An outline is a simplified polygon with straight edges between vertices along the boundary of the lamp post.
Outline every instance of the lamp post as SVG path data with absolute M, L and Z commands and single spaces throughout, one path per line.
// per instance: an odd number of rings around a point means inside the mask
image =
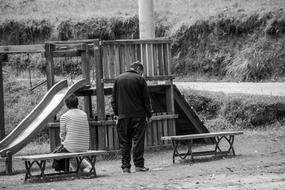
M 155 34 L 154 19 L 153 0 L 139 0 L 139 23 L 140 39 L 151 39 L 155 38 Z

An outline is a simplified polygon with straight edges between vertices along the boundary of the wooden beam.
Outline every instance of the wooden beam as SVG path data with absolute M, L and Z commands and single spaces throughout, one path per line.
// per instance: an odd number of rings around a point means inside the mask
M 82 44 L 82 49 L 83 51 L 81 56 L 82 62 L 82 74 L 86 81 L 88 86 L 90 86 L 90 64 L 89 59 L 90 61 L 89 54 L 88 45 L 86 44 Z M 89 119 L 93 117 L 92 108 L 92 101 L 91 96 L 84 96 L 84 109 Z
M 3 64 L 7 56 L 6 56 L 2 54 L 2 56 L 0 53 L 0 142 L 3 138 L 4 140 L 5 134 L 5 125 L 4 108 L 4 96 L 3 79 L 3 69 L 2 71 Z
M 0 46 L 0 54 L 7 54 L 24 53 L 43 53 L 45 51 L 44 44 L 37 44 L 33 45 L 14 45 L 4 46 Z
M 45 46 L 45 52 L 46 64 L 47 80 L 47 88 L 48 90 L 53 86 L 55 82 L 54 77 L 54 66 L 53 53 L 55 49 L 55 45 L 53 44 L 46 43 Z
M 152 39 L 148 40 L 150 39 L 144 40 L 135 39 L 121 40 L 114 40 L 102 41 L 102 45 L 104 45 L 111 44 L 109 45 L 118 44 L 159 44 L 166 43 L 164 44 L 171 43 L 172 41 L 172 40 L 168 38 L 154 38 L 156 39 Z

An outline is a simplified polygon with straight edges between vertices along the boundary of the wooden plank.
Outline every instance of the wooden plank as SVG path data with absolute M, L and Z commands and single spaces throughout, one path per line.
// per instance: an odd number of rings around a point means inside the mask
M 107 140 L 106 136 L 107 132 L 106 131 L 106 126 L 104 125 L 100 125 L 102 126 L 98 126 L 97 131 L 98 131 L 97 136 L 98 142 L 97 140 L 98 144 L 98 149 L 106 149 L 107 147 L 106 140 Z
M 97 148 L 97 142 L 96 144 L 97 135 L 96 126 L 90 125 L 89 124 L 90 129 L 89 127 L 90 137 L 90 150 L 96 150 Z
M 114 46 L 110 45 L 108 46 L 109 50 L 108 48 L 109 55 L 108 53 L 109 57 L 109 63 L 110 61 L 109 66 L 110 78 L 114 79 L 115 78 L 116 78 L 115 70 L 114 57 Z
M 139 44 L 136 45 L 137 53 L 137 60 L 142 61 L 141 56 L 142 56 L 141 53 L 141 45 Z
M 153 45 L 151 44 L 147 44 L 147 59 L 148 71 L 148 75 L 146 76 L 154 76 L 153 69 L 154 71 L 153 64 Z
M 151 125 L 152 129 L 152 134 L 153 144 L 151 145 L 157 146 L 158 144 L 158 131 L 157 126 L 158 128 L 158 122 L 162 122 L 160 121 L 152 121 L 152 127 Z
M 113 129 L 114 131 L 114 126 L 113 125 L 109 125 L 107 126 L 108 130 L 108 146 L 109 150 L 114 150 L 114 133 Z
M 172 64 L 171 59 L 172 58 L 171 51 L 170 43 L 168 43 L 167 46 L 167 55 L 168 69 L 167 68 L 168 72 L 168 75 L 172 74 L 171 65 Z
M 143 44 L 141 46 L 141 63 L 143 64 L 144 68 L 144 75 L 145 77 L 148 76 L 148 71 L 147 73 L 148 69 L 147 58 L 147 53 L 146 46 L 147 45 Z
M 44 53 L 45 51 L 45 44 L 37 44 L 33 45 L 12 45 L 4 46 L 0 46 L 0 54 L 7 54 L 24 53 Z
M 18 156 L 14 158 L 16 159 L 20 159 L 26 161 L 38 161 L 42 160 L 57 159 L 70 158 L 86 156 L 96 155 L 100 155 L 108 153 L 107 151 L 103 150 L 91 150 L 89 151 L 81 152 L 57 153 L 52 153 L 42 154 L 32 155 Z
M 163 135 L 163 125 L 165 120 L 160 120 L 158 121 L 157 122 L 157 131 L 158 145 L 162 145 L 163 143 L 161 139 L 161 138 Z
M 119 40 L 114 40 L 102 41 L 103 46 L 104 45 L 109 44 L 154 44 L 159 43 L 157 44 L 167 43 L 171 43 L 172 41 L 171 39 L 167 38 L 157 38 L 153 39 L 149 39 L 145 40 L 137 39 Z
M 164 75 L 168 75 L 169 74 L 168 70 L 169 66 L 169 60 L 168 53 L 169 53 L 167 49 L 167 44 L 163 44 L 163 53 L 164 67 Z
M 146 133 L 147 131 L 147 146 L 152 146 L 153 144 L 153 136 L 152 129 L 152 125 L 148 125 L 147 129 Z
M 163 66 L 164 63 L 163 62 L 162 46 L 160 43 L 157 48 L 158 52 L 158 75 L 164 75 Z
M 94 46 L 95 56 L 96 54 L 94 61 L 95 59 L 96 71 L 96 82 L 97 96 L 96 101 L 97 99 L 97 110 L 98 120 L 105 120 L 105 105 L 104 90 L 103 75 L 102 56 L 102 49 L 100 43 L 99 45 L 99 41 L 94 41 Z
M 155 44 L 153 44 L 153 75 L 156 76 L 158 75 L 158 46 Z
M 170 136 L 162 137 L 162 140 L 182 140 L 197 139 L 206 138 L 210 138 L 218 136 L 225 136 L 236 135 L 240 135 L 244 133 L 241 131 L 225 131 L 223 132 L 216 132 L 208 133 L 194 134 L 186 135 Z
M 169 120 L 165 119 L 163 121 L 163 135 L 161 136 L 169 136 L 170 134 L 169 135 L 168 121 Z M 167 141 L 162 143 L 166 144 L 169 144 L 171 142 L 169 141 Z M 168 113 L 163 113 L 165 115 Z
M 115 76 L 117 76 L 121 73 L 120 62 L 119 47 L 118 45 L 114 45 L 114 57 L 115 71 Z
M 49 136 L 50 148 L 50 152 L 53 152 L 55 150 L 56 146 L 56 141 L 55 143 L 56 139 L 55 141 L 56 132 L 56 128 L 52 127 L 49 127 Z
M 114 146 L 115 150 L 119 150 L 119 141 L 117 129 L 117 126 L 115 126 L 114 129 Z
M 4 140 L 5 134 L 5 119 L 4 114 L 5 116 L 4 111 L 4 95 L 3 80 L 4 82 L 3 77 L 3 71 L 2 67 L 6 58 L 4 58 L 4 55 L 0 55 L 0 142 L 3 138 Z

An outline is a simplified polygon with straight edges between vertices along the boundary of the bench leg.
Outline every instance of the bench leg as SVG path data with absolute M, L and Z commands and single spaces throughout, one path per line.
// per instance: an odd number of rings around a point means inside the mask
M 95 155 L 93 156 L 88 157 L 90 156 L 88 156 L 86 157 L 89 162 L 90 162 L 91 166 L 91 168 L 89 172 L 92 173 L 93 171 L 93 175 L 96 177 L 97 176 L 95 166 L 96 160 L 96 156 Z
M 222 152 L 221 148 L 219 146 L 220 141 L 224 138 L 228 142 L 230 147 L 229 148 L 226 152 L 225 150 L 226 154 L 229 154 L 231 151 L 234 157 L 236 155 L 234 149 L 233 145 L 234 141 L 234 135 L 230 135 L 229 137 L 224 136 L 218 137 L 217 135 L 216 140 L 215 150 L 213 150 L 217 153 L 218 152 Z
M 230 139 L 226 138 L 229 143 L 230 146 L 228 150 L 229 154 L 231 151 L 234 157 L 236 155 L 235 152 L 233 145 L 234 141 L 234 135 L 232 135 L 228 138 Z
M 32 167 L 35 162 L 39 167 L 40 171 L 40 173 L 39 177 L 43 177 L 42 178 L 45 182 L 45 176 L 44 172 L 46 167 L 46 161 L 44 160 L 41 161 L 35 161 L 31 162 L 29 161 L 25 161 L 25 167 L 26 169 L 25 180 L 24 180 L 26 183 L 27 179 L 28 179 L 32 177 L 31 170 Z
M 192 150 L 193 140 L 191 139 L 192 140 L 187 140 L 186 142 L 187 148 L 187 152 L 185 153 L 180 153 L 178 149 L 179 145 L 179 141 L 175 140 L 172 140 L 173 150 L 173 163 L 175 163 L 175 158 L 176 156 L 181 158 L 182 159 L 187 159 L 185 158 L 189 155 L 191 155 L 191 161 L 194 162 L 194 160 Z

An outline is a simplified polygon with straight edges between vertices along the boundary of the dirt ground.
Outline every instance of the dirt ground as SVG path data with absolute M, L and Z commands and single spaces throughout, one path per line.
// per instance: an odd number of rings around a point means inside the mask
M 20 173 L 12 176 L 0 176 L 0 189 L 25 189 L 40 190 L 83 189 L 101 189 L 105 190 L 114 189 L 167 189 L 171 190 L 176 189 L 267 189 L 285 189 L 285 126 L 272 129 L 246 130 L 243 135 L 237 136 L 235 140 L 235 149 L 237 156 L 233 157 L 196 157 L 194 164 L 187 160 L 177 159 L 176 163 L 172 164 L 172 149 L 147 152 L 145 156 L 146 162 L 146 166 L 150 167 L 150 172 L 144 173 L 135 173 L 132 168 L 132 174 L 122 174 L 120 167 L 120 160 L 102 161 L 97 162 L 96 167 L 98 178 L 80 179 L 75 178 L 69 179 L 64 179 L 46 183 L 38 182 L 31 182 L 24 184 L 24 173 Z M 208 146 L 200 146 L 193 149 L 212 148 Z

